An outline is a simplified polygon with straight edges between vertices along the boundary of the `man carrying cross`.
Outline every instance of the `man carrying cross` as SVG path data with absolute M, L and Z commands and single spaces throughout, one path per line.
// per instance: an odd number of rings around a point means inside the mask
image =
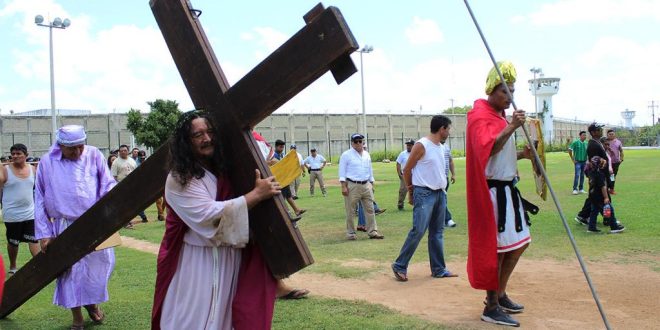
M 192 111 L 185 114 L 179 119 L 170 148 L 170 169 L 165 188 L 165 198 L 170 209 L 166 222 L 166 231 L 159 251 L 154 305 L 152 315 L 152 329 L 223 329 L 242 328 L 234 323 L 237 314 L 232 315 L 232 302 L 236 310 L 235 297 L 242 287 L 262 285 L 257 278 L 245 275 L 243 271 L 246 267 L 242 253 L 249 239 L 248 210 L 262 201 L 280 193 L 280 187 L 273 177 L 262 179 L 257 169 L 254 189 L 242 196 L 235 196 L 226 172 L 223 155 L 216 139 L 216 133 L 207 114 L 201 111 Z M 251 308 L 267 306 L 261 316 L 270 324 L 275 296 L 275 279 L 269 274 L 260 281 L 270 281 L 271 295 L 251 295 Z
M 109 170 L 104 155 L 96 148 L 85 144 L 86 134 L 82 126 L 68 125 L 60 128 L 56 133 L 56 141 L 50 149 L 41 159 L 37 172 L 35 191 L 35 237 L 40 243 L 42 251 L 48 256 L 48 244 L 64 231 L 109 191 L 116 183 Z M 105 316 L 98 304 L 109 300 L 107 284 L 114 267 L 115 259 L 113 248 L 108 248 L 89 253 L 57 278 L 53 301 L 56 305 L 71 309 L 73 316 L 73 323 L 71 329 L 83 329 L 84 322 L 80 306 L 85 307 L 91 319 L 96 323 L 101 323 Z

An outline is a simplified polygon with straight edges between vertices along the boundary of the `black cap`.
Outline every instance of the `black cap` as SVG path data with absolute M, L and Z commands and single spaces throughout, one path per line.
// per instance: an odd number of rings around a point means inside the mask
M 290 147 L 290 149 L 297 149 L 297 146 L 295 144 L 291 144 Z
M 353 141 L 359 139 L 364 139 L 364 136 L 362 134 L 358 133 L 355 133 L 351 135 L 351 140 Z
M 314 147 L 313 146 L 310 150 L 310 152 L 318 150 Z
M 600 124 L 596 124 L 598 123 L 594 122 L 589 125 L 588 130 L 589 132 L 596 131 L 600 129 L 606 125 Z
M 407 145 L 414 145 L 415 143 L 415 141 L 411 139 L 407 141 L 404 143 Z

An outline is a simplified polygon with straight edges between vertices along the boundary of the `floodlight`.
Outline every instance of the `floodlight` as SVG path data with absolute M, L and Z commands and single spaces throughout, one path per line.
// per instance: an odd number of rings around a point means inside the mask
M 35 24 L 40 24 L 44 21 L 44 17 L 41 15 L 36 15 L 34 20 L 35 22 Z
M 62 21 L 61 18 L 57 17 L 53 20 L 52 25 L 55 27 L 60 27 L 62 25 Z
M 67 18 L 63 20 L 62 25 L 65 28 L 69 27 L 71 25 L 71 21 Z

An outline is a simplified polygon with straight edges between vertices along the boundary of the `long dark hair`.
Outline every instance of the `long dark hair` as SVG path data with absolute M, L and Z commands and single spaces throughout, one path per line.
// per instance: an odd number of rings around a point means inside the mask
M 209 128 L 214 128 L 213 122 L 206 111 L 202 110 L 194 110 L 182 114 L 176 125 L 174 135 L 169 144 L 170 159 L 169 168 L 174 178 L 183 186 L 187 185 L 193 178 L 198 179 L 202 178 L 205 174 L 203 166 L 195 159 L 192 148 L 192 143 L 190 133 L 193 120 L 199 118 L 205 119 Z M 218 142 L 216 136 L 213 136 L 214 150 L 213 162 L 214 168 L 209 170 L 220 173 L 224 168 L 221 146 Z

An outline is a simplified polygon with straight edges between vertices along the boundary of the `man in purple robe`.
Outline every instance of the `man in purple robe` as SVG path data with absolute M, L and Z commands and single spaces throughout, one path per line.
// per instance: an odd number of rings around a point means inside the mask
M 110 190 L 116 183 L 106 164 L 105 157 L 96 147 L 85 145 L 86 135 L 84 127 L 76 125 L 68 125 L 60 128 L 56 133 L 56 141 L 50 149 L 41 159 L 37 172 L 35 191 L 35 237 L 40 243 L 42 251 L 47 253 L 48 244 L 59 235 Z M 53 301 L 55 305 L 71 309 L 73 317 L 72 329 L 83 329 L 84 322 L 81 307 L 85 307 L 92 321 L 100 324 L 105 316 L 98 305 L 108 300 L 107 284 L 115 264 L 114 249 L 108 248 L 88 254 L 57 278 Z

